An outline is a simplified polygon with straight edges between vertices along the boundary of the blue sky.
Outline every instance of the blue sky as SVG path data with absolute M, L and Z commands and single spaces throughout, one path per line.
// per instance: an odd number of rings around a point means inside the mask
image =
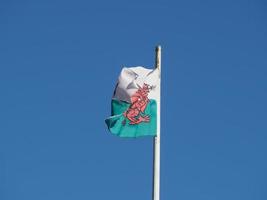
M 141 200 L 151 199 L 152 179 L 152 138 L 128 139 L 117 138 L 108 133 L 103 120 L 110 115 L 110 100 L 117 78 L 122 66 L 133 66 L 140 65 L 154 67 L 154 47 L 160 43 L 162 47 L 162 152 L 161 199 L 182 200 L 263 200 L 267 199 L 267 104 L 267 23 L 266 2 L 257 0 L 195 1 L 125 1 L 121 0 L 107 1 L 78 1 L 59 0 L 33 1 L 1 0 L 0 5 L 0 200 L 7 200 L 78 200 L 92 199 Z

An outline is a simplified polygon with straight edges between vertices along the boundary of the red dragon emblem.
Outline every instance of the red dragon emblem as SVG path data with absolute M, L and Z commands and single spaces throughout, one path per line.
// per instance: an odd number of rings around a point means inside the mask
M 148 94 L 152 88 L 151 86 L 145 83 L 143 86 L 144 87 L 139 87 L 139 88 L 133 96 L 132 94 L 131 100 L 131 104 L 129 108 L 123 113 L 126 118 L 130 121 L 129 124 L 133 124 L 132 125 L 141 123 L 142 122 L 149 122 L 150 120 L 150 116 L 145 114 L 144 112 L 146 108 L 148 103 L 149 103 Z M 125 123 L 125 119 L 123 123 L 124 125 Z

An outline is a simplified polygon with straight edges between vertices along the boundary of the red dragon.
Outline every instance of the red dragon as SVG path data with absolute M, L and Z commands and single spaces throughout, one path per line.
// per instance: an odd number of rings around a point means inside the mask
M 132 125 L 141 123 L 142 122 L 148 122 L 150 121 L 150 117 L 144 113 L 148 103 L 149 103 L 148 94 L 152 88 L 150 85 L 146 84 L 144 84 L 143 87 L 139 87 L 139 88 L 133 96 L 132 94 L 131 100 L 131 104 L 129 108 L 124 112 L 124 116 L 130 121 L 129 124 L 133 124 Z

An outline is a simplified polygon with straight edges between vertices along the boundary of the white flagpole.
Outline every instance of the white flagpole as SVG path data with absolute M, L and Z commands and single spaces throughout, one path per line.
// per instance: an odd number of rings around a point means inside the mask
M 157 107 L 157 134 L 154 138 L 154 142 L 153 149 L 154 147 L 153 170 L 153 200 L 160 200 L 160 107 L 161 87 L 161 63 L 161 46 L 157 46 L 156 49 L 156 58 L 155 69 L 156 67 L 159 71 L 159 79 L 158 86 L 159 84 Z

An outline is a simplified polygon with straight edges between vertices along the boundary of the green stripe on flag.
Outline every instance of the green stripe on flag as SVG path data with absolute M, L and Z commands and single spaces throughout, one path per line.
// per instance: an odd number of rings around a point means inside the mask
M 123 137 L 130 137 L 151 136 L 155 136 L 156 134 L 156 130 L 157 118 L 156 120 L 157 110 L 156 101 L 152 99 L 150 99 L 149 103 L 148 103 L 144 112 L 143 115 L 148 115 L 150 118 L 149 122 L 142 122 L 138 124 L 130 124 L 130 121 L 122 114 L 130 107 L 128 106 L 132 105 L 127 102 L 121 101 L 114 99 L 112 99 L 112 116 L 105 120 L 106 123 L 111 133 L 118 136 Z

